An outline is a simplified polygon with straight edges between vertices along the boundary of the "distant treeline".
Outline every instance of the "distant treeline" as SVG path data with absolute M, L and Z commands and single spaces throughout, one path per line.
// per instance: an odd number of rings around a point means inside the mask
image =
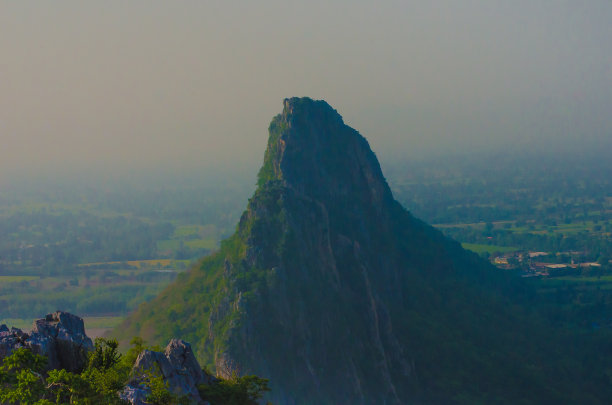
M 577 220 L 593 220 L 604 221 L 611 218 L 610 212 L 612 201 L 612 161 L 603 154 L 596 156 L 564 156 L 528 154 L 496 154 L 488 156 L 468 156 L 443 159 L 398 162 L 389 165 L 387 176 L 397 199 L 417 216 L 433 224 L 529 220 L 565 222 Z

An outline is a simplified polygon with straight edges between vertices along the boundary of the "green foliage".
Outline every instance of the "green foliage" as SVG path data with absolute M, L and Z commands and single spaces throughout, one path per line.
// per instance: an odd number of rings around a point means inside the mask
M 190 404 L 187 397 L 173 394 L 169 389 L 167 383 L 165 383 L 161 375 L 160 370 L 144 370 L 140 376 L 131 376 L 138 378 L 144 386 L 149 388 L 151 392 L 147 397 L 147 401 L 152 404 L 159 405 L 175 405 Z M 123 369 L 131 370 L 135 363 L 140 353 L 145 350 L 161 351 L 158 346 L 147 346 L 145 340 L 138 336 L 134 336 L 130 342 L 131 346 L 129 350 L 122 356 L 118 360 L 118 366 Z
M 93 397 L 111 403 L 118 401 L 116 393 L 124 387 L 129 375 L 130 368 L 121 362 L 121 356 L 118 352 L 118 342 L 112 339 L 96 338 L 94 351 L 89 356 L 88 368 L 81 375 L 93 392 Z
M 11 355 L 5 358 L 0 368 L 0 402 L 10 404 L 22 404 L 26 405 L 35 404 L 40 405 L 50 403 L 43 401 L 46 388 L 44 378 L 42 374 L 46 364 L 46 359 L 42 356 L 34 354 L 29 350 L 24 348 L 18 348 Z
M 96 404 L 124 404 L 117 394 L 125 385 L 130 370 L 120 365 L 120 356 L 117 351 L 117 341 L 98 338 L 95 343 L 95 350 L 89 354 L 88 367 L 80 374 L 69 372 L 63 369 L 55 370 L 50 370 L 47 377 L 44 398 L 59 404 L 69 403 Z
M 45 372 L 46 360 L 43 356 L 33 354 L 30 350 L 23 348 L 18 349 L 4 359 L 0 368 L 0 402 L 10 404 L 34 404 L 38 405 L 53 404 L 98 404 L 117 405 L 126 403 L 118 397 L 118 392 L 124 388 L 129 378 L 132 367 L 139 353 L 147 347 L 141 338 L 136 337 L 132 341 L 132 348 L 122 357 L 118 352 L 118 344 L 116 340 L 99 338 L 95 340 L 95 349 L 89 355 L 87 368 L 80 374 L 61 369 Z M 149 399 L 151 404 L 164 405 L 181 405 L 189 403 L 187 397 L 181 397 L 170 392 L 158 370 L 144 374 L 143 385 L 152 390 Z
M 270 135 L 267 148 L 264 157 L 264 163 L 258 174 L 258 186 L 262 186 L 267 182 L 275 179 L 277 174 L 276 174 L 274 166 L 275 164 L 274 159 L 277 157 L 279 149 L 279 140 L 282 134 L 287 128 L 287 123 L 282 115 L 277 115 L 272 121 L 269 127 L 269 131 Z
M 130 342 L 131 348 L 122 356 L 121 360 L 126 367 L 132 368 L 139 354 L 144 350 L 148 348 L 145 344 L 145 340 L 138 336 L 134 336 Z
M 9 356 L 5 358 L 1 367 L 0 366 L 0 371 L 7 372 L 14 372 L 26 369 L 39 373 L 43 371 L 47 363 L 46 357 L 34 354 L 31 351 L 24 348 L 18 348 Z
M 153 373 L 151 372 L 144 381 L 144 385 L 148 386 L 152 392 L 147 396 L 147 402 L 157 405 L 168 405 L 176 403 L 178 398 L 177 396 L 172 394 L 168 389 L 168 385 L 164 383 L 163 379 L 158 372 Z
M 270 380 L 253 375 L 248 375 L 240 377 L 235 374 L 230 379 L 222 379 L 218 382 L 208 385 L 201 385 L 199 389 L 201 397 L 213 405 L 256 405 L 258 399 L 262 398 L 264 393 L 270 391 L 268 384 Z
M 95 338 L 95 348 L 89 357 L 89 369 L 107 370 L 117 364 L 121 356 L 117 351 L 118 345 L 117 340 L 113 339 Z
M 83 375 L 72 373 L 61 369 L 59 370 L 50 370 L 47 379 L 47 392 L 46 396 L 53 399 L 57 404 L 70 403 L 86 403 L 90 400 L 96 397 L 96 393 L 88 379 Z M 109 404 L 114 402 L 109 397 Z
M 164 381 L 159 370 L 147 370 L 140 377 L 143 385 L 149 388 L 150 392 L 147 396 L 147 403 L 154 405 L 189 405 L 190 403 L 189 397 L 184 395 L 179 395 L 172 393 L 169 389 L 168 383 Z

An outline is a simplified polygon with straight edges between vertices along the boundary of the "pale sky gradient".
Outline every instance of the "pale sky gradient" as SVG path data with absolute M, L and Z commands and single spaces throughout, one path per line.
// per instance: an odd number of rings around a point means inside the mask
M 11 176 L 24 171 L 48 173 L 58 169 L 135 170 L 153 166 L 191 169 L 232 164 L 255 170 L 262 161 L 269 121 L 282 110 L 282 99 L 295 95 L 327 100 L 349 124 L 366 136 L 379 157 L 415 156 L 442 151 L 559 145 L 612 145 L 612 1 L 519 0 L 393 1 L 332 0 L 192 1 L 64 1 L 0 1 L 0 175 Z

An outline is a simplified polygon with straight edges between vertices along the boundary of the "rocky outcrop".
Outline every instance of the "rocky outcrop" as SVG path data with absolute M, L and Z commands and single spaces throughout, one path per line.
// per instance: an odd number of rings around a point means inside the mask
M 2 325 L 0 328 L 0 361 L 12 353 L 17 348 L 26 346 L 26 340 L 28 336 L 24 332 L 17 328 L 12 328 L 10 331 L 6 325 Z
M 63 369 L 73 372 L 81 372 L 87 365 L 87 354 L 94 349 L 91 339 L 86 336 L 83 319 L 66 312 L 58 311 L 34 322 L 33 328 L 29 333 L 17 328 L 9 328 L 5 325 L 0 325 L 0 362 L 18 348 L 26 348 L 37 354 L 45 356 L 48 360 L 47 369 Z M 150 375 L 161 377 L 165 386 L 174 394 L 187 397 L 191 403 L 206 404 L 200 396 L 197 387 L 202 384 L 212 384 L 220 380 L 204 372 L 198 363 L 189 343 L 178 339 L 172 339 L 163 352 L 144 350 L 138 357 L 134 365 L 130 379 L 125 389 L 120 393 L 120 397 L 131 404 L 138 405 L 148 404 L 147 397 L 151 392 L 147 385 Z
M 218 380 L 214 377 L 203 372 L 196 359 L 189 343 L 176 339 L 172 339 L 163 353 L 148 350 L 144 350 L 138 357 L 135 363 L 130 381 L 119 397 L 134 405 L 147 405 L 146 399 L 150 392 L 147 383 L 151 375 L 161 377 L 171 392 L 179 396 L 187 396 L 192 403 L 202 404 L 206 403 L 200 397 L 197 386 L 203 384 L 210 384 Z
M 93 350 L 93 345 L 91 340 L 85 333 L 84 323 L 82 318 L 66 312 L 58 311 L 34 322 L 34 326 L 28 342 L 31 347 L 40 354 L 47 356 L 49 368 L 57 369 L 61 368 L 73 372 L 81 371 L 86 366 L 87 358 L 87 352 Z
M 9 355 L 16 349 L 22 347 L 28 348 L 37 354 L 45 356 L 48 360 L 47 369 L 65 369 L 72 372 L 78 372 L 85 368 L 87 360 L 87 352 L 93 350 L 93 344 L 91 340 L 85 333 L 83 319 L 75 315 L 62 311 L 58 311 L 34 322 L 33 328 L 29 333 L 17 328 L 8 329 L 4 324 L 0 331 L 0 360 Z

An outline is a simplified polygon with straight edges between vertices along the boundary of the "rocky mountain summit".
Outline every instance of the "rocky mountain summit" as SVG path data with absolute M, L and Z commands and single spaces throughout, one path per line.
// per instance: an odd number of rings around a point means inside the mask
M 549 346 L 537 344 L 551 329 L 522 302 L 531 300 L 531 290 L 511 275 L 503 273 L 409 213 L 393 197 L 377 159 L 365 138 L 344 123 L 343 119 L 328 103 L 307 98 L 284 99 L 283 112 L 272 119 L 264 162 L 258 176 L 258 186 L 238 224 L 235 234 L 223 242 L 219 251 L 211 255 L 131 316 L 117 333 L 124 337 L 139 335 L 151 341 L 164 341 L 177 334 L 193 342 L 199 360 L 222 376 L 238 372 L 270 378 L 273 404 L 350 404 L 567 403 L 568 398 L 586 398 L 582 388 L 590 379 L 576 367 L 559 364 L 560 333 L 548 338 Z M 589 403 L 605 403 L 603 391 L 589 391 Z

